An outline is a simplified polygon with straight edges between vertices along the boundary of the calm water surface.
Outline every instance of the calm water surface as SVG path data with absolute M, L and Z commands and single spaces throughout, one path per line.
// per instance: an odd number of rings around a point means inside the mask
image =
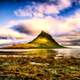
M 75 48 L 71 49 L 72 48 L 68 49 L 0 49 L 0 56 L 2 57 L 3 56 L 4 57 L 9 56 L 13 56 L 17 57 L 26 56 L 24 57 L 29 56 L 33 56 L 34 57 L 39 56 L 37 57 L 41 56 L 39 57 L 43 56 L 41 57 L 45 56 L 43 57 L 55 55 L 55 57 L 61 57 L 62 56 L 67 57 L 71 56 L 80 58 L 78 57 L 80 57 L 80 49 L 79 48 Z

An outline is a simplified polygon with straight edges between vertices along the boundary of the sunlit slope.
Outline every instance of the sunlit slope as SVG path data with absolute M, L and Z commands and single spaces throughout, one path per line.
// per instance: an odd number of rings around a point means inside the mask
M 36 46 L 41 48 L 43 47 L 50 48 L 48 47 L 52 48 L 50 47 L 54 48 L 57 47 L 58 48 L 63 47 L 57 43 L 49 34 L 43 31 L 32 41 L 28 43 L 31 44 L 33 44 L 38 45 Z
M 63 46 L 59 45 L 49 34 L 43 31 L 35 38 L 35 39 L 28 43 L 21 44 L 17 44 L 12 46 L 5 47 L 8 48 L 16 48 L 25 49 L 28 48 L 26 49 L 33 48 L 63 48 Z

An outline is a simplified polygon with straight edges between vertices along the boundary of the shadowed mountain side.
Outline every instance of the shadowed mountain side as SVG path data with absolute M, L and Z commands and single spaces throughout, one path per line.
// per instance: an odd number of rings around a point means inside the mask
M 5 48 L 9 48 L 10 50 L 10 48 L 15 49 L 30 49 L 33 48 L 31 49 L 38 48 L 42 48 L 40 49 L 45 48 L 64 48 L 64 47 L 60 45 L 47 33 L 43 31 L 35 38 L 35 39 L 28 43 L 20 44 L 16 44 L 12 46 L 5 47 Z

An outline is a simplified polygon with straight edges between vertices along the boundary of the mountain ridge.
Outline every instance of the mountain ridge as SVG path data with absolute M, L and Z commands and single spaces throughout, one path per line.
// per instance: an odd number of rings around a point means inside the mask
M 6 47 L 4 48 L 8 48 L 15 49 L 13 48 L 18 49 L 16 48 L 21 49 L 28 49 L 41 48 L 41 49 L 44 48 L 64 48 L 64 47 L 60 45 L 53 39 L 51 35 L 43 31 L 41 31 L 41 33 L 34 39 L 30 42 L 21 44 L 15 44 L 11 46 Z

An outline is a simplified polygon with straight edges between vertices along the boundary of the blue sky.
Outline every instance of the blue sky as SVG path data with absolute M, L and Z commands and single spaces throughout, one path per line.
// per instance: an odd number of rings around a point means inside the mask
M 66 42 L 74 44 L 76 41 L 76 44 L 80 43 L 80 0 L 1 0 L 0 3 L 0 36 L 4 36 L 5 38 L 5 36 L 9 37 L 25 39 L 28 41 L 29 41 L 36 37 L 42 30 L 49 33 L 52 37 L 56 37 L 55 39 L 58 41 L 66 43 L 68 43 Z M 73 40 L 75 41 L 72 41 Z
M 7 21 L 13 19 L 17 19 L 19 18 L 14 15 L 14 10 L 15 10 L 20 7 L 24 5 L 23 3 L 14 3 L 6 2 L 4 3 L 0 3 L 0 23 L 2 24 L 3 22 L 3 24 Z
M 64 9 L 60 11 L 59 15 L 66 17 L 68 17 L 75 14 L 76 11 L 80 9 L 80 3 L 76 2 L 73 2 L 70 7 Z
M 26 37 L 26 36 L 30 38 L 32 35 L 39 34 L 40 31 L 43 30 L 50 33 L 53 37 L 54 34 L 58 35 L 61 34 L 75 34 L 74 36 L 78 34 L 79 34 L 80 30 L 80 0 L 4 0 L 1 2 L 0 0 L 0 31 L 1 29 L 0 35 L 10 35 L 18 37 Z M 19 30 L 22 29 L 24 30 Z
M 4 2 L 0 2 L 0 24 L 5 24 L 6 22 L 7 21 L 13 19 L 20 19 L 25 17 L 20 17 L 15 15 L 14 12 L 16 10 L 20 8 L 24 8 L 25 4 L 27 7 L 28 5 L 32 6 L 32 2 L 34 2 L 38 4 L 41 3 L 39 4 L 44 4 L 45 3 L 57 5 L 60 0 L 20 0 L 20 2 L 16 2 L 19 0 L 12 0 L 12 3 L 11 0 L 9 2 L 9 0 L 5 2 L 6 1 L 4 0 L 3 0 Z M 76 11 L 80 9 L 80 4 L 79 0 L 71 0 L 74 2 L 69 2 L 72 4 L 68 7 L 64 8 L 59 11 L 60 12 L 55 15 L 66 17 L 68 17 L 74 14 L 75 14 Z M 54 15 L 54 14 L 53 13 L 53 15 Z M 27 18 L 27 17 L 26 16 L 26 18 Z

